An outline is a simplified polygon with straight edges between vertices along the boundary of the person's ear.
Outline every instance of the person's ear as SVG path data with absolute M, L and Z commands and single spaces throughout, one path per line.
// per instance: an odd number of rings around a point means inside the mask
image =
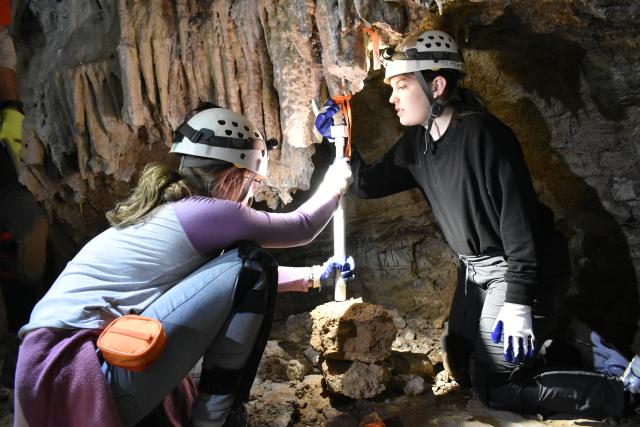
M 433 79 L 432 84 L 432 89 L 433 97 L 436 98 L 441 97 L 445 92 L 446 87 L 447 83 L 446 79 L 442 76 L 437 76 Z

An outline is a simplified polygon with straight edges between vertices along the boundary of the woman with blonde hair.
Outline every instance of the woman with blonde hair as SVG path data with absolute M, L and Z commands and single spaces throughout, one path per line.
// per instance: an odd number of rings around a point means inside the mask
M 20 330 L 22 342 L 16 379 L 16 425 L 134 425 L 148 415 L 180 382 L 202 356 L 203 368 L 190 424 L 198 426 L 220 426 L 247 395 L 265 343 L 273 313 L 273 292 L 308 290 L 337 267 L 347 279 L 351 275 L 353 263 L 328 261 L 323 267 L 276 267 L 275 261 L 258 246 L 243 243 L 235 250 L 227 249 L 240 241 L 249 241 L 266 248 L 294 247 L 309 243 L 328 223 L 350 181 L 350 167 L 343 161 L 332 164 L 318 190 L 308 201 L 291 213 L 266 213 L 248 207 L 256 186 L 267 175 L 268 151 L 274 146 L 246 118 L 230 110 L 207 104 L 191 113 L 177 131 L 171 151 L 181 156 L 178 172 L 157 164 L 147 165 L 131 195 L 106 214 L 112 226 L 85 245 L 34 309 L 29 323 Z M 96 353 L 95 336 L 113 320 L 131 312 L 160 320 L 167 335 L 167 345 L 152 366 L 141 372 L 134 372 L 111 365 Z

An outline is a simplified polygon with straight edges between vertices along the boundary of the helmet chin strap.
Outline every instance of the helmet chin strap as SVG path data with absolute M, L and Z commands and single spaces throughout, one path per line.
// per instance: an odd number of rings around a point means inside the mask
M 239 197 L 237 201 L 241 204 L 245 199 L 254 181 L 257 174 L 255 172 L 251 172 L 250 176 L 245 177 L 245 181 L 243 185 L 242 190 Z
M 430 133 L 434 120 L 442 115 L 443 112 L 448 101 L 442 103 L 434 99 L 433 93 L 429 85 L 428 85 L 421 72 L 413 72 L 418 82 L 427 96 L 430 104 L 430 112 L 427 121 L 425 139 L 425 149 L 423 153 L 424 155 L 430 147 L 431 154 L 435 154 L 436 150 L 436 145 Z
M 203 195 L 207 193 L 207 190 L 196 176 L 192 172 L 191 168 L 187 167 L 180 166 L 179 172 L 192 188 Z

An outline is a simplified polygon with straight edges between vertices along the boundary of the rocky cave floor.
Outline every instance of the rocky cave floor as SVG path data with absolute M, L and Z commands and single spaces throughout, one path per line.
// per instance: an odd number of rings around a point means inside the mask
M 576 419 L 569 415 L 557 415 L 548 419 L 537 417 L 525 417 L 514 413 L 488 409 L 468 390 L 461 389 L 442 369 L 439 345 L 439 340 L 442 330 L 424 321 L 403 320 L 396 312 L 392 312 L 399 336 L 393 344 L 394 351 L 425 354 L 433 363 L 434 369 L 431 376 L 422 376 L 424 383 L 418 376 L 409 374 L 393 375 L 385 392 L 373 398 L 356 400 L 338 396 L 330 396 L 326 393 L 320 371 L 311 363 L 310 372 L 305 374 L 303 367 L 310 358 L 313 363 L 314 352 L 309 346 L 310 320 L 308 314 L 290 316 L 286 322 L 276 322 L 272 329 L 271 338 L 265 351 L 251 395 L 251 399 L 246 406 L 251 426 L 311 426 L 356 427 L 483 426 L 545 426 L 640 425 L 640 416 L 619 420 L 612 419 L 598 420 Z
M 373 427 L 463 426 L 474 427 L 492 426 L 496 427 L 517 426 L 533 427 L 538 426 L 549 426 L 554 427 L 577 426 L 616 425 L 636 426 L 640 425 L 640 417 L 618 420 L 610 419 L 602 421 L 579 419 L 573 419 L 569 416 L 558 416 L 545 420 L 526 418 L 514 413 L 490 410 L 485 407 L 467 391 L 456 390 L 442 396 L 435 396 L 430 390 L 419 396 L 402 396 L 397 393 L 386 394 L 378 398 L 354 401 L 332 401 L 330 406 L 318 409 L 309 398 L 309 394 L 296 395 L 300 389 L 309 389 L 320 386 L 320 375 L 311 375 L 305 382 L 265 383 L 264 387 L 270 390 L 258 392 L 264 396 L 269 396 L 258 401 L 258 394 L 252 394 L 252 400 L 249 404 L 249 418 L 250 426 L 276 427 L 281 426 L 303 426 L 360 427 L 364 426 Z M 13 420 L 13 390 L 3 387 L 0 390 L 0 427 L 11 427 Z M 382 419 L 384 424 L 375 422 Z
M 261 402 L 256 401 L 248 403 L 250 426 L 320 426 L 343 427 L 383 427 L 460 426 L 551 426 L 555 427 L 574 426 L 618 425 L 640 426 L 640 417 L 621 420 L 609 419 L 600 421 L 574 418 L 568 415 L 558 415 L 548 419 L 537 417 L 525 417 L 511 412 L 491 410 L 487 408 L 467 390 L 454 390 L 444 395 L 436 396 L 430 389 L 418 396 L 405 396 L 400 393 L 391 391 L 373 399 L 342 401 L 338 399 L 331 399 L 329 405 L 323 408 L 316 406 L 317 401 L 311 401 L 309 391 L 316 386 L 320 389 L 320 377 L 308 376 L 302 384 L 267 384 L 270 390 L 261 395 Z M 296 402 L 297 409 L 291 413 L 292 407 L 291 402 Z
M 433 376 L 406 375 L 393 375 L 386 390 L 376 397 L 367 399 L 354 399 L 338 396 L 330 396 L 325 390 L 320 370 L 313 364 L 314 352 L 309 346 L 310 316 L 306 313 L 289 317 L 287 321 L 275 322 L 246 408 L 250 426 L 280 427 L 313 426 L 342 427 L 384 427 L 455 426 L 576 426 L 619 425 L 640 426 L 640 416 L 618 420 L 611 418 L 604 420 L 575 419 L 568 415 L 558 415 L 548 419 L 537 417 L 525 417 L 514 413 L 488 409 L 468 390 L 463 390 L 442 370 L 436 345 L 441 329 L 417 328 L 409 321 L 405 322 L 395 313 L 396 324 L 399 328 L 398 338 L 394 343 L 394 351 L 422 352 L 435 362 Z M 11 426 L 13 418 L 13 390 L 0 386 L 0 427 Z M 12 340 L 0 340 L 0 356 L 6 357 Z M 197 366 L 192 372 L 196 380 L 199 375 Z

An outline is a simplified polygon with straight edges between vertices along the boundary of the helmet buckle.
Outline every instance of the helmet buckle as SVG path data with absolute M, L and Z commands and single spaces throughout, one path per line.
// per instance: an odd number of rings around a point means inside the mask
M 202 133 L 199 131 L 195 131 L 191 136 L 191 138 L 188 138 L 194 143 L 198 143 L 202 137 Z
M 415 48 L 409 48 L 404 51 L 405 56 L 410 59 L 417 59 L 419 55 L 418 54 L 418 50 Z
M 202 141 L 202 140 L 207 141 L 210 137 L 215 135 L 215 134 L 212 130 L 205 128 L 201 128 L 203 129 L 198 130 L 193 133 L 189 139 L 194 143 L 198 143 Z

